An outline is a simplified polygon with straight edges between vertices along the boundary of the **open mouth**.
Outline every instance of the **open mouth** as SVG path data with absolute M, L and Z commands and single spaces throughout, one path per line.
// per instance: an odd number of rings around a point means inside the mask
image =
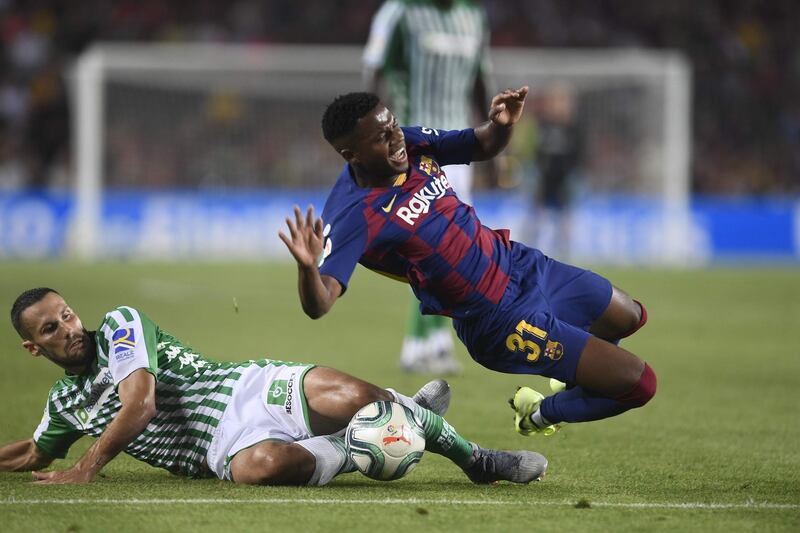
M 407 162 L 407 155 L 406 151 L 405 146 L 401 146 L 401 147 L 389 156 L 389 160 L 395 163 L 401 164 Z
M 84 342 L 83 338 L 79 338 L 70 344 L 68 348 L 68 351 L 75 351 L 83 347 Z

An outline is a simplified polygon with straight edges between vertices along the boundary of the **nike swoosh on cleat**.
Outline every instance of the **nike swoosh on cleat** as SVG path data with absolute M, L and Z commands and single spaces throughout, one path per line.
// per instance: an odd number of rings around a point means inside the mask
M 395 194 L 390 202 L 387 206 L 383 207 L 382 208 L 383 211 L 387 213 L 389 213 L 390 212 L 396 198 L 397 194 Z

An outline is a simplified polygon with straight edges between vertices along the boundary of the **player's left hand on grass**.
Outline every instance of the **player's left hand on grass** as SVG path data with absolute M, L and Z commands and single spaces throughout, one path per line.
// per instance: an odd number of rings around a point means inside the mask
M 321 218 L 314 219 L 314 210 L 312 205 L 308 207 L 305 219 L 298 205 L 294 207 L 295 221 L 287 216 L 286 221 L 290 236 L 279 231 L 279 236 L 300 266 L 307 268 L 315 267 L 319 256 L 323 249 L 323 222 Z
M 495 124 L 501 126 L 508 126 L 516 123 L 521 117 L 524 106 L 524 102 L 529 90 L 529 86 L 524 86 L 518 89 L 507 89 L 494 96 L 490 104 L 489 119 Z
M 71 468 L 66 470 L 45 472 L 33 471 L 32 474 L 35 484 L 82 484 L 89 483 L 92 479 L 91 475 L 83 471 Z

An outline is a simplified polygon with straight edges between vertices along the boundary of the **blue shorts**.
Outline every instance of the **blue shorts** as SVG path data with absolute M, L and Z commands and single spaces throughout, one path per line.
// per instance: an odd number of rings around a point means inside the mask
M 598 274 L 553 260 L 537 250 L 512 241 L 513 264 L 509 284 L 500 303 L 491 312 L 465 320 L 454 320 L 454 328 L 475 362 L 498 372 L 521 374 L 536 374 L 555 378 L 564 382 L 574 382 L 578 361 L 589 336 L 588 329 L 595 320 L 601 316 L 611 302 L 612 286 L 609 281 Z

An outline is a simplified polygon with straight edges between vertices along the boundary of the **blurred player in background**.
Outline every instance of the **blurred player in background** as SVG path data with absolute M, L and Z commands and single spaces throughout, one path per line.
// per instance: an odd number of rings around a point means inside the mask
M 465 128 L 474 123 L 473 110 L 479 117 L 486 117 L 488 96 L 487 86 L 489 35 L 487 16 L 482 6 L 470 0 L 387 0 L 373 18 L 369 39 L 363 56 L 365 81 L 368 91 L 380 93 L 391 106 L 400 123 L 452 130 Z M 406 333 L 401 351 L 400 367 L 409 372 L 457 373 L 460 368 L 454 353 L 449 321 L 446 317 L 420 314 L 418 302 L 412 297 Z M 448 180 L 463 202 L 471 203 L 472 167 L 462 164 L 447 166 Z
M 425 431 L 426 450 L 449 457 L 474 483 L 490 483 L 501 480 L 525 483 L 542 478 L 548 462 L 538 453 L 487 450 L 462 438 L 441 416 L 449 405 L 450 391 L 443 379 L 426 384 L 413 398 L 368 383 L 334 369 L 265 359 L 233 363 L 214 363 L 177 340 L 136 309 L 123 306 L 107 312 L 96 331 L 86 331 L 77 315 L 54 289 L 38 288 L 23 292 L 12 305 L 11 322 L 23 340 L 22 346 L 34 356 L 43 356 L 66 371 L 66 375 L 51 388 L 43 417 L 32 438 L 0 446 L 0 471 L 26 471 L 44 468 L 56 458 L 63 458 L 72 444 L 84 434 L 98 438 L 85 454 L 68 470 L 33 473 L 40 483 L 88 483 L 121 451 L 148 464 L 191 478 L 215 476 L 245 484 L 272 485 L 325 485 L 340 473 L 355 471 L 341 433 L 356 412 L 373 401 L 392 400 L 411 408 Z
M 298 264 L 299 294 L 303 309 L 312 319 L 324 316 L 345 291 L 357 263 L 410 284 L 420 302 L 422 313 L 451 316 L 457 333 L 475 361 L 498 372 L 545 375 L 565 383 L 567 389 L 546 398 L 529 387 L 521 387 L 512 399 L 516 429 L 521 435 L 554 433 L 561 422 L 582 422 L 610 417 L 647 403 L 656 392 L 656 376 L 647 363 L 615 344 L 644 326 L 647 318 L 645 307 L 596 273 L 555 261 L 537 250 L 510 240 L 508 230 L 493 230 L 482 225 L 472 207 L 459 200 L 441 167 L 449 164 L 488 160 L 507 146 L 514 126 L 521 119 L 528 87 L 504 90 L 492 99 L 487 121 L 473 129 L 442 131 L 426 127 L 400 127 L 391 112 L 372 93 L 351 93 L 337 97 L 327 108 L 322 119 L 323 135 L 346 162 L 326 202 L 322 218 L 315 220 L 312 206 L 304 215 L 296 205 L 294 219 L 287 218 L 289 234 L 279 233 Z
M 570 209 L 576 185 L 576 171 L 581 157 L 583 144 L 577 119 L 575 97 L 570 87 L 563 84 L 557 84 L 546 88 L 542 94 L 536 113 L 535 144 L 535 158 L 530 177 L 534 183 L 532 216 L 526 227 L 529 241 L 536 247 L 547 251 L 551 256 L 568 259 L 571 249 L 571 222 Z

